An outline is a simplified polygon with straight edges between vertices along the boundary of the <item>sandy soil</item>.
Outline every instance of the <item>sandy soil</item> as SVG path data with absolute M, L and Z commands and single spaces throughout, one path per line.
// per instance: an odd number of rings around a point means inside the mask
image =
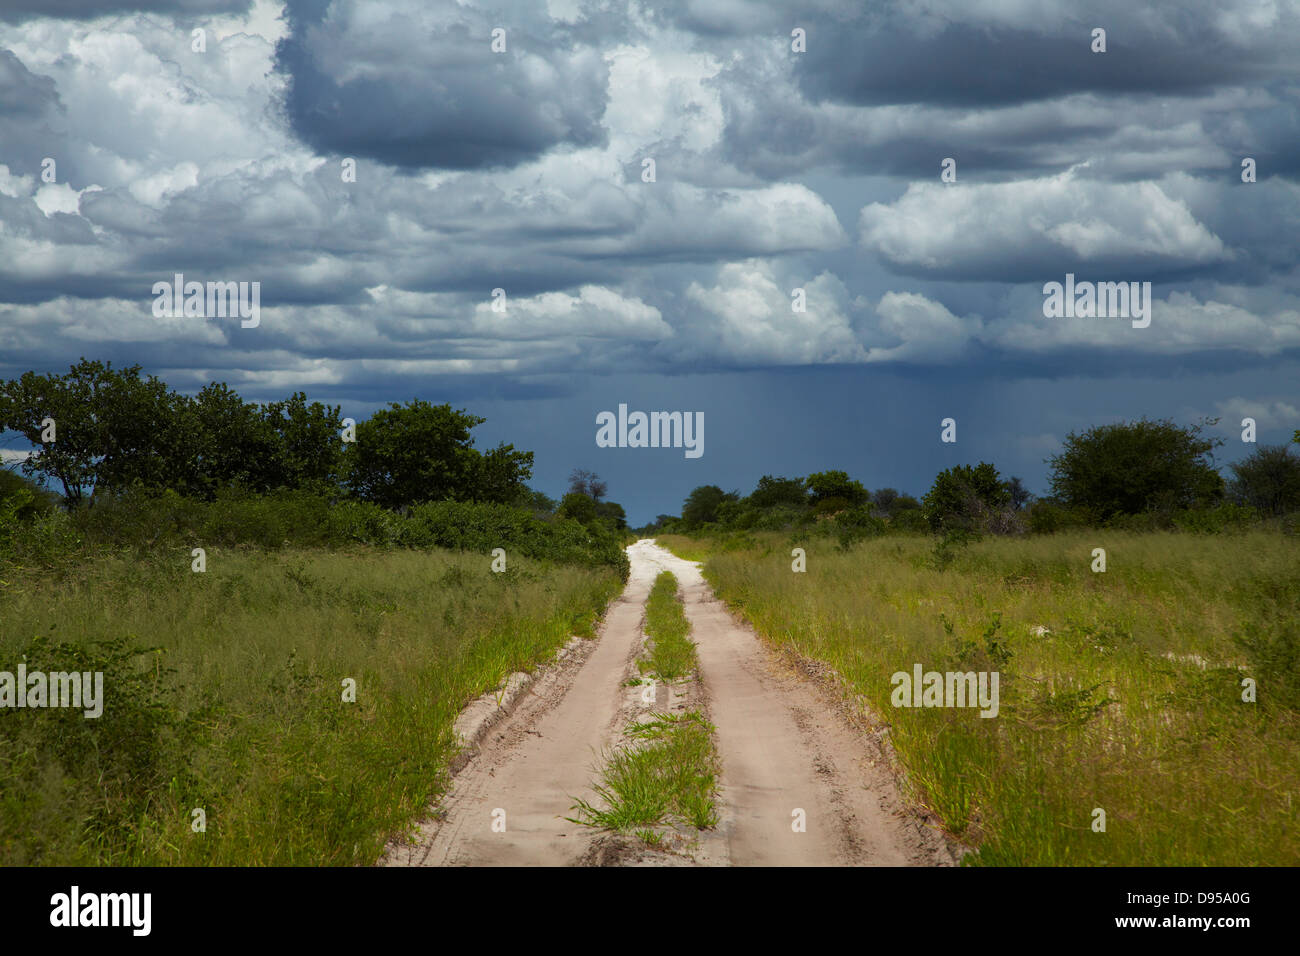
M 679 559 L 647 538 L 629 547 L 632 572 L 623 594 L 608 611 L 597 642 L 586 642 L 541 676 L 510 715 L 492 727 L 475 757 L 460 771 L 434 817 L 421 826 L 415 845 L 390 846 L 384 865 L 951 865 L 955 861 L 944 838 L 904 806 L 875 737 L 844 711 L 842 695 L 799 672 L 732 617 L 701 577 L 697 564 Z M 678 576 L 700 661 L 699 683 L 659 688 L 657 708 L 703 706 L 713 721 L 722 768 L 719 827 L 694 839 L 683 832 L 672 852 L 648 850 L 633 838 L 602 834 L 567 821 L 576 798 L 593 799 L 590 787 L 606 750 L 617 743 L 623 726 L 643 708 L 640 688 L 624 686 L 642 648 L 643 607 L 656 575 L 665 568 Z M 804 830 L 796 832 L 797 811 L 802 811 Z M 505 830 L 492 826 L 504 810 Z

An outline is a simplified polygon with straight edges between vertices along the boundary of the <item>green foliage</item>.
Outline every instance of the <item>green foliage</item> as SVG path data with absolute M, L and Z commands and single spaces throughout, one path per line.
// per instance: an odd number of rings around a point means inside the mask
M 841 510 L 833 519 L 838 542 L 842 549 L 847 549 L 857 542 L 884 533 L 887 527 L 886 523 L 874 514 L 874 507 L 870 504 L 863 504 Z
M 999 530 L 991 527 L 997 515 L 1009 507 L 1011 500 L 1010 492 L 992 464 L 981 462 L 976 466 L 964 465 L 951 467 L 937 475 L 932 487 L 923 500 L 923 509 L 927 521 L 933 531 L 966 530 L 970 531 Z
M 1214 503 L 1223 496 L 1224 482 L 1211 463 L 1210 454 L 1223 440 L 1201 437 L 1202 428 L 1218 420 L 1182 428 L 1167 420 L 1142 420 L 1094 427 L 1081 434 L 1071 433 L 1064 442 L 1064 451 L 1048 460 L 1052 466 L 1051 485 L 1053 494 L 1069 507 L 1086 511 L 1093 520 L 1103 521 L 1117 515 L 1156 511 L 1170 511 Z
M 84 489 L 94 485 L 97 477 L 97 461 L 107 454 L 105 430 L 118 423 L 116 412 L 123 403 L 118 400 L 130 381 L 139 382 L 139 366 L 115 372 L 108 364 L 81 359 L 66 376 L 39 375 L 34 372 L 26 372 L 18 379 L 0 383 L 0 430 L 11 429 L 23 435 L 35 450 L 22 465 L 25 475 L 42 475 L 61 486 L 66 500 L 80 501 Z M 42 443 L 43 420 L 53 418 L 56 428 L 55 442 Z
M 826 664 L 883 719 L 916 800 L 934 812 L 945 828 L 978 850 L 965 861 L 979 865 L 1054 865 L 1287 866 L 1300 862 L 1300 831 L 1293 824 L 1300 779 L 1300 562 L 1296 540 L 1262 523 L 1212 541 L 1183 533 L 1079 530 L 1039 536 L 988 536 L 963 547 L 940 578 L 926 558 L 930 541 L 894 536 L 864 540 L 845 553 L 819 537 L 799 537 L 809 556 L 807 574 L 790 574 L 788 533 L 757 535 L 752 549 L 731 553 L 715 547 L 716 537 L 664 542 L 706 562 L 704 573 L 717 592 L 770 642 Z M 989 720 L 959 708 L 893 708 L 885 675 L 921 664 L 940 671 L 974 663 L 960 670 L 997 670 L 1001 676 L 999 716 Z M 1123 807 L 1123 822 L 1101 839 L 1089 829 L 1089 811 L 1095 806 Z M 1100 545 L 1126 556 L 1101 575 L 1089 571 L 1089 552 Z M 1245 677 L 1257 679 L 1258 703 L 1241 700 Z M 941 612 L 952 632 L 934 623 Z
M 0 657 L 10 672 L 26 653 L 28 668 L 104 671 L 104 713 L 95 720 L 67 710 L 0 709 L 0 865 L 358 866 L 374 864 L 389 839 L 409 830 L 448 787 L 448 765 L 459 749 L 451 728 L 464 704 L 547 660 L 575 634 L 587 636 L 621 586 L 608 571 L 532 562 L 511 553 L 509 573 L 493 574 L 487 555 L 399 550 L 265 552 L 240 548 L 210 552 L 207 574 L 190 573 L 188 553 L 86 554 L 53 576 L 40 569 L 7 568 L 0 594 Z M 356 702 L 341 701 L 340 679 L 357 679 Z M 192 808 L 207 810 L 207 833 L 192 833 Z M 144 634 L 163 651 L 138 648 L 133 634 Z
M 838 470 L 832 470 L 810 474 L 806 480 L 810 503 L 814 505 L 829 499 L 841 499 L 849 506 L 860 505 L 869 501 L 869 494 L 866 488 L 859 482 L 850 478 L 846 472 Z
M 1052 499 L 1038 499 L 1030 504 L 1026 510 L 1029 531 L 1038 534 L 1048 534 L 1088 525 L 1088 515 L 1071 509 Z
M 1245 459 L 1230 466 L 1235 477 L 1229 486 L 1229 493 L 1234 500 L 1270 515 L 1276 516 L 1300 510 L 1300 456 L 1295 455 L 1288 446 L 1260 446 Z
M 84 546 L 96 550 L 130 548 L 141 554 L 160 548 L 226 547 L 247 546 L 276 550 L 288 547 L 344 548 L 361 544 L 383 547 L 443 548 L 488 554 L 496 547 L 531 558 L 615 569 L 626 579 L 629 565 L 618 534 L 601 521 L 587 527 L 573 520 L 544 518 L 514 506 L 487 503 L 442 501 L 418 505 L 402 516 L 370 502 L 338 501 L 306 491 L 283 490 L 260 496 L 236 486 L 222 489 L 211 503 L 188 499 L 170 491 L 156 495 L 137 488 L 99 498 L 93 505 L 85 504 L 69 513 L 54 512 L 22 525 L 23 534 L 10 539 L 7 558 L 25 565 L 58 566 L 73 560 Z M 4 529 L 10 525 L 0 504 L 0 563 L 5 559 Z
M 8 513 L 14 521 L 26 521 L 39 515 L 51 513 L 57 506 L 57 497 L 35 482 L 8 469 L 0 468 L 0 512 L 8 505 Z
M 709 523 L 715 523 L 718 519 L 719 509 L 724 502 L 737 500 L 739 496 L 734 492 L 725 492 L 715 484 L 696 487 L 688 496 L 683 505 L 682 520 L 686 528 L 693 529 Z
M 996 611 L 977 639 L 962 637 L 956 633 L 954 622 L 941 612 L 939 619 L 947 636 L 950 640 L 948 661 L 959 671 L 999 671 L 1001 684 L 1005 684 L 1010 679 L 1006 671 L 1013 656 L 1004 636 L 999 636 L 1002 629 L 1002 613 Z
M 63 375 L 25 374 L 17 380 L 0 383 L 0 425 L 20 432 L 35 448 L 23 466 L 25 474 L 42 476 L 61 485 L 68 502 L 75 506 L 88 494 L 98 496 L 137 487 L 153 491 L 171 490 L 188 497 L 212 498 L 220 487 L 238 483 L 254 491 L 334 485 L 340 477 L 339 408 L 308 402 L 302 392 L 266 406 L 246 402 L 224 384 L 211 383 L 192 398 L 173 392 L 156 376 L 141 377 L 139 365 L 115 370 L 111 364 L 82 360 Z M 46 418 L 55 421 L 55 441 L 44 443 L 41 436 Z
M 555 514 L 560 503 L 540 491 L 525 487 L 514 502 L 517 506 L 525 508 L 539 515 L 548 515 Z
M 557 513 L 559 517 L 573 520 L 585 525 L 593 524 L 599 516 L 595 500 L 583 493 L 577 492 L 570 492 L 565 494 L 560 503 Z
M 897 510 L 890 516 L 888 526 L 890 530 L 907 533 L 921 533 L 929 531 L 929 525 L 920 507 Z
M 650 657 L 641 664 L 642 673 L 654 673 L 659 679 L 670 682 L 678 681 L 695 671 L 698 665 L 695 646 L 688 636 L 691 629 L 678 594 L 678 581 L 671 572 L 663 571 L 658 575 L 647 600 L 645 630 L 650 642 Z
M 652 713 L 649 720 L 630 725 L 624 733 L 637 745 L 612 753 L 598 783 L 592 786 L 598 798 L 598 804 L 578 799 L 573 808 L 579 815 L 567 819 L 577 824 L 624 832 L 662 825 L 685 824 L 699 830 L 714 828 L 719 819 L 716 807 L 718 763 L 712 740 L 713 727 L 698 710 L 680 714 Z
M 804 478 L 787 478 L 764 475 L 759 480 L 755 490 L 748 496 L 748 504 L 757 509 L 769 509 L 779 507 L 800 507 L 806 504 L 808 499 L 808 491 Z
M 47 708 L 6 715 L 0 722 L 0 820 L 0 834 L 14 832 L 26 821 L 75 795 L 85 817 L 63 821 L 77 836 L 83 826 L 100 845 L 124 843 L 148 807 L 165 792 L 170 780 L 189 775 L 185 750 L 177 743 L 183 734 L 196 728 L 182 719 L 174 704 L 170 685 L 171 669 L 160 666 L 160 649 L 130 646 L 126 638 L 83 644 L 60 642 L 39 635 L 17 649 L 13 659 L 25 661 L 27 671 L 103 673 L 101 715 L 87 719 L 84 708 Z M 6 864 L 37 863 L 45 847 L 23 841 L 16 859 L 6 851 Z M 40 834 L 54 843 L 66 837 Z
M 417 398 L 403 405 L 392 403 L 357 426 L 356 441 L 350 448 L 349 484 L 359 497 L 393 509 L 438 500 L 505 502 L 517 499 L 531 473 L 533 453 L 514 451 L 513 446 L 503 444 L 483 456 L 473 448 L 472 429 L 486 420 L 461 410 L 455 412 L 448 403 L 437 406 Z

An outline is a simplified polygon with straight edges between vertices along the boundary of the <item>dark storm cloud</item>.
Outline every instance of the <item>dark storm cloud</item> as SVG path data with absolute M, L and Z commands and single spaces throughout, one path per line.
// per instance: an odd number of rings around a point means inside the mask
M 392 4 L 382 44 L 345 26 L 340 11 L 349 5 L 294 0 L 287 7 L 292 33 L 277 46 L 277 68 L 290 78 L 286 104 L 293 131 L 316 149 L 337 154 L 370 157 L 396 166 L 414 168 L 471 169 L 514 166 L 563 144 L 583 146 L 601 143 L 605 132 L 599 122 L 605 103 L 606 67 L 596 51 L 571 45 L 558 30 L 542 24 L 534 26 L 447 3 Z M 492 29 L 506 29 L 506 53 L 491 51 Z M 373 18 L 376 5 L 362 7 Z
M 0 7 L 0 21 L 18 23 L 41 17 L 82 20 L 108 15 L 131 13 L 151 13 L 166 14 L 182 17 L 217 14 L 234 14 L 246 12 L 252 6 L 252 0 L 5 0 Z
M 28 70 L 11 50 L 0 49 L 0 117 L 36 117 L 58 106 L 58 97 L 54 81 L 48 77 L 38 75 Z
M 895 27 L 865 33 L 839 29 L 810 41 L 809 53 L 796 61 L 796 73 L 803 90 L 813 100 L 827 99 L 861 105 L 911 104 L 916 103 L 963 107 L 1001 105 L 1048 99 L 1077 92 L 1115 94 L 1140 92 L 1163 95 L 1191 94 L 1225 84 L 1257 81 L 1267 76 L 1267 66 L 1252 59 L 1245 51 L 1226 55 L 1214 35 L 1193 36 L 1185 45 L 1172 46 L 1155 38 L 1134 37 L 1118 31 L 1108 31 L 1107 53 L 1091 53 L 1090 28 L 1078 23 L 1068 34 L 1044 35 L 1026 29 L 993 29 L 967 25 L 952 26 L 933 36 L 916 35 Z

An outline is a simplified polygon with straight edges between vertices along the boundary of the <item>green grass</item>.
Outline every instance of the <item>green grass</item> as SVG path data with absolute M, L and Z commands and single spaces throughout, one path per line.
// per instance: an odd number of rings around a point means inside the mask
M 885 718 L 914 798 L 934 810 L 948 830 L 979 849 L 969 862 L 1010 865 L 1298 865 L 1300 851 L 1300 541 L 1272 530 L 1220 535 L 1081 530 L 1049 536 L 991 539 L 944 548 L 923 537 L 881 537 L 842 550 L 828 541 L 759 533 L 744 550 L 709 550 L 710 542 L 695 542 L 715 591 L 769 640 L 832 665 Z M 1001 715 L 989 720 L 966 708 L 892 708 L 890 676 L 919 664 L 934 670 L 997 669 L 1001 675 Z M 807 573 L 791 573 L 791 548 L 807 548 Z M 1242 702 L 1244 676 L 1258 681 L 1258 703 Z M 1108 571 L 1091 572 L 1093 548 L 1106 548 Z M 1106 810 L 1106 832 L 1091 830 L 1093 808 Z M 676 535 L 658 540 L 678 551 Z
M 599 783 L 593 787 L 601 805 L 578 800 L 574 807 L 579 813 L 571 822 L 623 832 L 637 830 L 640 838 L 650 846 L 660 845 L 663 835 L 652 828 L 680 823 L 699 829 L 713 828 L 718 820 L 716 808 L 718 761 L 712 738 L 713 728 L 699 710 L 692 710 L 682 714 L 652 713 L 647 720 L 632 723 L 625 730 L 626 745 L 609 755 Z M 678 581 L 669 571 L 660 572 L 647 600 L 645 632 L 649 638 L 648 657 L 638 663 L 641 671 L 671 683 L 697 672 L 698 662 L 695 645 L 689 636 L 690 626 L 678 595 Z
M 632 745 L 610 754 L 599 783 L 593 786 L 601 806 L 578 799 L 574 807 L 579 815 L 570 822 L 625 832 L 639 829 L 642 840 L 654 846 L 660 842 L 652 828 L 679 822 L 698 829 L 712 828 L 719 821 L 715 807 L 717 767 L 712 738 L 713 728 L 697 710 L 677 715 L 654 712 L 647 721 L 630 725 L 625 732 Z
M 686 618 L 677 592 L 678 586 L 676 577 L 665 570 L 659 574 L 649 596 L 646 607 L 646 633 L 649 637 L 649 658 L 638 663 L 642 673 L 652 673 L 665 682 L 675 682 L 693 673 L 697 666 L 695 645 L 689 637 L 690 625 Z
M 73 663 L 106 671 L 104 716 L 94 721 L 60 710 L 0 710 L 0 863 L 7 864 L 349 865 L 374 863 L 389 836 L 407 832 L 445 788 L 454 751 L 451 725 L 465 702 L 500 685 L 509 672 L 532 669 L 575 633 L 586 636 L 621 584 L 617 571 L 542 564 L 511 555 L 508 572 L 493 574 L 488 555 L 409 551 L 237 550 L 209 548 L 206 574 L 191 573 L 188 549 L 150 555 L 99 556 L 55 571 L 8 570 L 0 597 L 0 669 L 13 671 L 24 653 L 30 668 L 62 669 Z M 190 829 L 195 807 L 207 813 L 206 833 Z M 343 703 L 343 680 L 356 681 L 356 703 Z

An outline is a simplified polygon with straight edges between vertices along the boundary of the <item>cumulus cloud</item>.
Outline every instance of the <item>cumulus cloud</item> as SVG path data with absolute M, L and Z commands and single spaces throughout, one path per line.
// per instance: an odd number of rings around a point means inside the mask
M 1232 255 L 1220 239 L 1195 220 L 1183 202 L 1172 199 L 1154 182 L 1116 183 L 1084 179 L 1073 169 L 1056 176 L 1001 184 L 913 183 L 895 203 L 872 203 L 860 211 L 861 243 L 903 271 L 959 278 L 1025 280 L 1088 267 L 1093 270 L 1123 270 L 1124 277 L 1139 277 L 1223 261 Z
M 925 364 L 942 364 L 963 355 L 971 341 L 979 334 L 982 324 L 978 316 L 957 317 L 942 304 L 915 293 L 888 292 L 884 295 L 876 307 L 879 336 L 886 341 L 897 341 L 896 345 L 872 346 L 866 360 L 874 362 L 897 360 Z
M 66 364 L 89 352 L 164 369 L 180 383 L 223 377 L 263 389 L 297 381 L 335 389 L 375 389 L 395 377 L 492 375 L 516 382 L 579 372 L 821 364 L 988 365 L 1067 355 L 1101 369 L 1119 351 L 1170 361 L 1283 361 L 1296 352 L 1296 249 L 1287 237 L 1300 213 L 1298 118 L 1287 72 L 1299 45 L 1291 5 L 1196 0 L 1190 13 L 1105 0 L 1113 54 L 1079 57 L 1088 40 L 1071 5 L 914 0 L 880 13 L 850 0 L 813 0 L 795 15 L 782 2 L 674 0 L 650 7 L 566 2 L 506 6 L 410 0 L 100 1 L 88 4 L 26 1 L 0 15 L 0 374 Z M 1159 286 L 1151 329 L 1102 320 L 1044 320 L 1038 289 L 1070 270 L 1082 279 L 1151 279 Z M 256 331 L 208 320 L 154 320 L 151 285 L 180 271 L 192 280 L 261 281 L 263 321 Z M 1023 63 L 1054 62 L 1043 84 L 1024 79 Z M 937 181 L 942 157 L 958 158 L 958 184 Z M 1240 183 L 1239 160 L 1257 158 L 1260 182 Z M 188 31 L 202 20 L 209 50 L 192 53 Z M 793 26 L 808 29 L 808 53 L 788 49 Z M 505 288 L 509 312 L 490 311 L 490 291 Z M 792 288 L 805 288 L 808 312 L 790 311 Z M 491 52 L 492 28 L 506 29 L 506 53 Z M 42 158 L 57 159 L 57 181 L 41 180 Z M 355 183 L 340 176 L 344 157 L 357 159 Z M 641 181 L 643 159 L 656 160 L 656 182 Z M 1000 57 L 1024 54 L 1014 71 Z
M 804 284 L 789 277 L 779 283 L 773 267 L 760 259 L 722 266 L 712 287 L 693 281 L 686 290 L 687 301 L 704 315 L 686 327 L 680 353 L 683 357 L 709 355 L 726 362 L 788 365 L 853 362 L 864 360 L 866 353 L 854 335 L 847 313 L 847 292 L 839 278 L 824 272 Z M 803 289 L 804 312 L 795 311 L 795 289 Z
M 278 45 L 276 66 L 290 78 L 286 105 L 295 132 L 319 151 L 368 157 L 403 167 L 466 169 L 514 165 L 562 144 L 592 145 L 604 136 L 598 120 L 604 105 L 608 65 L 597 50 L 576 43 L 549 16 L 530 17 L 522 6 L 507 14 L 443 0 L 335 0 L 327 6 L 303 0 L 289 0 L 286 7 L 293 32 Z M 495 29 L 506 46 L 499 52 L 492 50 Z

